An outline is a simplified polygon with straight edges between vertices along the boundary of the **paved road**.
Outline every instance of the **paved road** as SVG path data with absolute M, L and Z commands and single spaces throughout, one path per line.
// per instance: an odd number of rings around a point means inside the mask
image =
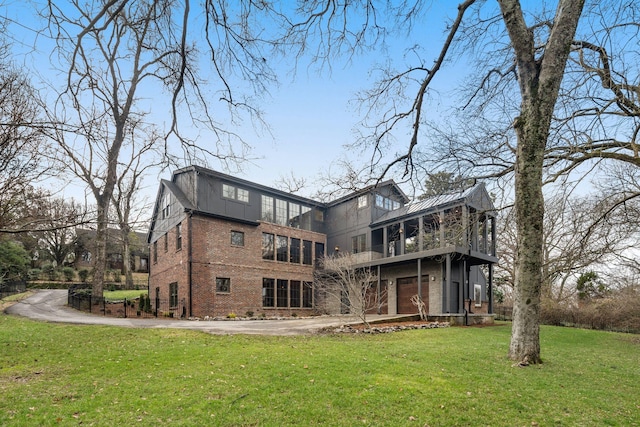
M 352 317 L 336 316 L 322 316 L 311 318 L 279 320 L 246 320 L 224 321 L 201 321 L 115 318 L 96 315 L 75 310 L 66 306 L 67 298 L 67 290 L 40 290 L 30 297 L 10 307 L 5 311 L 9 314 L 27 317 L 35 320 L 76 324 L 111 325 L 115 326 L 141 328 L 170 328 L 199 330 L 214 334 L 250 334 L 273 335 L 295 335 L 311 333 L 328 326 L 337 326 L 349 323 L 356 323 Z M 378 319 L 391 316 L 368 316 L 368 320 Z

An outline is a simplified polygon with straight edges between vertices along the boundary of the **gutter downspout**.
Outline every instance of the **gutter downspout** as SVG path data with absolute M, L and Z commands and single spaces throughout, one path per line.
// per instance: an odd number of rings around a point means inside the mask
M 190 209 L 188 217 L 188 258 L 187 267 L 189 298 L 189 317 L 193 317 L 192 304 L 192 261 L 193 263 L 192 256 L 193 252 L 192 251 L 192 217 L 193 213 Z

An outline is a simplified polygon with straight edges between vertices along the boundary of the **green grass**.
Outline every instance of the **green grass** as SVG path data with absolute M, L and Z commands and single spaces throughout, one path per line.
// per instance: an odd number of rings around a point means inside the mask
M 0 426 L 38 425 L 153 426 L 163 425 L 270 426 L 533 426 L 640 426 L 640 336 L 553 327 L 542 327 L 543 364 L 525 368 L 515 367 L 506 359 L 510 330 L 508 324 L 484 328 L 454 328 L 408 331 L 390 334 L 275 337 L 251 336 L 215 336 L 193 331 L 161 329 L 141 330 L 122 328 L 49 324 L 0 315 Z
M 139 298 L 141 294 L 147 294 L 147 289 L 143 290 L 128 290 L 104 291 L 103 294 L 105 299 L 110 300 L 118 300 L 120 301 L 124 299 L 131 299 Z

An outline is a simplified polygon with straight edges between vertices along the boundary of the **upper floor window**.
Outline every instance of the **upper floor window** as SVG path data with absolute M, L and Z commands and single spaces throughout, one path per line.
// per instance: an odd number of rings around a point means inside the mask
M 168 217 L 170 213 L 170 199 L 168 194 L 165 194 L 162 199 L 161 202 L 161 209 L 162 207 L 161 215 L 162 219 L 164 219 Z
M 236 231 L 231 230 L 231 245 L 238 246 L 244 246 L 244 239 L 245 237 L 244 232 Z
M 240 188 L 230 185 L 226 184 L 222 184 L 222 191 L 223 197 L 236 200 L 243 202 L 249 202 L 249 194 L 248 190 Z
M 358 197 L 357 202 L 358 208 L 363 208 L 368 206 L 368 195 L 362 195 Z
M 266 233 L 262 233 L 262 259 L 274 260 L 274 238 L 275 238 L 274 234 Z
M 164 245 L 164 252 L 167 252 L 168 250 L 168 233 L 165 233 L 164 238 L 163 247 Z
M 352 237 L 352 251 L 354 254 L 364 252 L 366 251 L 366 234 L 362 234 L 357 236 Z
M 312 265 L 312 242 L 307 240 L 303 240 L 302 245 L 302 249 L 303 259 L 302 257 L 303 264 L 308 265 Z
M 400 208 L 401 204 L 397 201 L 391 199 L 380 194 L 376 194 L 375 199 L 375 206 L 386 210 L 394 210 Z
M 182 247 L 182 224 L 180 223 L 176 225 L 176 250 L 180 250 Z
M 153 252 L 152 256 L 153 258 L 153 262 L 154 264 L 157 263 L 157 258 L 158 260 L 157 253 L 157 241 L 153 242 Z
M 274 207 L 274 198 L 269 196 L 262 195 L 261 198 L 262 203 L 261 204 L 261 220 L 269 222 L 275 222 Z
M 281 261 L 285 262 L 288 261 L 288 237 L 278 235 L 276 238 L 276 257 L 277 261 Z
M 287 225 L 287 202 L 284 200 L 276 199 L 276 213 L 275 220 L 276 224 L 283 225 Z

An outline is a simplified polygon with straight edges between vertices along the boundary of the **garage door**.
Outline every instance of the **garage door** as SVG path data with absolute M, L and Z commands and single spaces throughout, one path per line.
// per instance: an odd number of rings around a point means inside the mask
M 418 278 L 416 277 L 397 279 L 397 310 L 398 314 L 418 314 L 418 309 L 411 301 L 411 297 L 418 294 Z M 422 281 L 422 299 L 428 311 L 429 302 L 428 301 L 428 276 L 423 276 Z

